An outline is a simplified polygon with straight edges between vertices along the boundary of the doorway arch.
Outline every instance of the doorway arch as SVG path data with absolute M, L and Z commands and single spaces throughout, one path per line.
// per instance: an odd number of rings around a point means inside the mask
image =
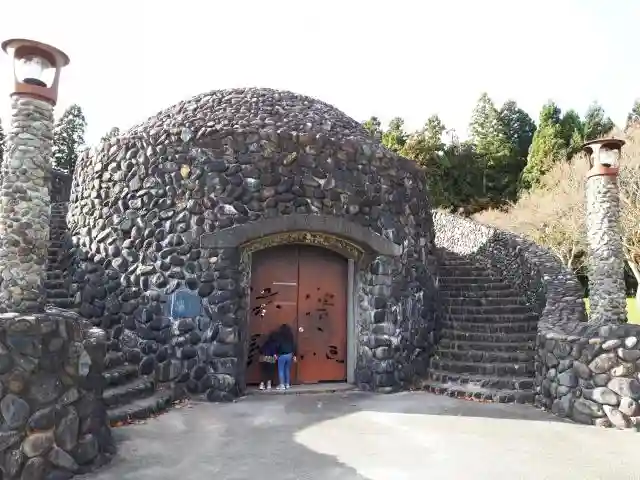
M 409 252 L 404 246 L 393 242 L 387 230 L 383 235 L 346 218 L 315 214 L 288 214 L 275 217 L 264 218 L 204 234 L 200 238 L 200 245 L 207 255 L 216 256 L 215 263 L 226 272 L 231 265 L 236 265 L 242 300 L 241 306 L 233 320 L 237 324 L 238 344 L 233 353 L 237 363 L 234 372 L 235 383 L 241 395 L 255 380 L 253 374 L 248 376 L 247 362 L 251 353 L 255 354 L 256 343 L 252 341 L 249 325 L 253 261 L 258 252 L 280 246 L 307 245 L 333 251 L 343 258 L 347 265 L 347 322 L 346 382 L 366 390 L 391 391 L 397 389 L 403 378 L 396 361 L 405 353 L 395 346 L 401 343 L 396 325 L 400 322 L 403 311 L 392 296 L 392 283 L 404 268 L 405 257 Z M 224 302 L 215 308 L 213 314 L 224 320 L 232 307 Z
M 302 384 L 347 381 L 348 339 L 348 259 L 332 250 L 311 245 L 287 244 L 260 250 L 252 254 L 247 327 L 248 337 L 247 360 L 247 384 L 257 384 L 263 379 L 258 361 L 260 356 L 259 348 L 271 332 L 283 324 L 289 325 L 295 336 L 297 347 L 297 362 L 292 369 L 292 384 Z

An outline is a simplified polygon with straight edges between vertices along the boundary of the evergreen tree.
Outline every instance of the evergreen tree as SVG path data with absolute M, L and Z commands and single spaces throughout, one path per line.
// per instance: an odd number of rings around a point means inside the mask
M 102 136 L 100 141 L 103 142 L 109 141 L 112 138 L 117 137 L 120 133 L 120 131 L 118 127 L 112 127 L 106 134 Z
M 522 173 L 521 179 L 523 188 L 529 188 L 539 185 L 542 177 L 549 171 L 556 162 L 566 159 L 566 154 L 567 146 L 563 136 L 567 132 L 563 132 L 561 117 L 561 111 L 555 103 L 550 101 L 542 108 L 537 130 L 533 136 L 532 142 L 526 165 Z
M 0 160 L 4 157 L 5 143 L 6 140 L 3 128 L 1 118 L 0 121 Z
M 74 104 L 67 109 L 55 124 L 54 129 L 53 161 L 55 166 L 68 172 L 73 172 L 78 156 L 78 150 L 84 143 L 84 137 L 85 129 L 87 124 L 80 106 Z
M 485 176 L 485 189 L 493 206 L 499 206 L 503 203 L 516 200 L 519 192 L 519 180 L 526 163 L 528 154 L 536 128 L 535 123 L 525 111 L 518 107 L 516 102 L 512 100 L 507 100 L 498 112 L 498 119 L 501 135 L 497 140 L 502 143 L 497 150 L 489 159 L 487 172 Z
M 579 115 L 575 110 L 571 109 L 563 114 L 560 122 L 562 139 L 566 149 L 566 155 L 567 159 L 571 159 L 575 154 L 579 152 L 584 141 L 584 124 Z
M 593 102 L 589 107 L 585 115 L 585 118 L 583 124 L 583 140 L 588 141 L 603 137 L 612 131 L 615 126 L 611 118 L 605 116 L 604 110 L 597 102 Z
M 492 205 L 497 207 L 518 197 L 519 179 L 526 162 L 526 157 L 535 129 L 535 125 L 531 118 L 512 101 L 507 101 L 499 111 L 485 92 L 480 98 L 473 112 L 470 127 L 472 140 L 476 152 L 484 159 L 481 163 L 483 168 L 483 189 L 482 196 Z
M 516 101 L 509 100 L 504 103 L 499 112 L 498 119 L 503 132 L 510 147 L 510 153 L 514 158 L 526 160 L 536 129 L 535 123 L 531 117 L 525 111 L 518 107 Z
M 382 143 L 385 147 L 394 152 L 400 153 L 406 144 L 409 136 L 404 129 L 404 120 L 399 117 L 395 117 L 390 121 L 388 129 L 382 133 Z
M 446 128 L 440 119 L 437 115 L 433 115 L 427 119 L 422 129 L 414 133 L 406 142 L 401 152 L 405 156 L 411 158 L 422 165 L 428 167 L 435 155 L 442 153 L 445 145 L 442 141 L 442 136 Z
M 379 119 L 375 116 L 371 116 L 367 121 L 363 122 L 363 126 L 373 137 L 377 137 L 382 134 L 381 123 Z
M 443 152 L 445 146 L 442 140 L 443 135 L 446 130 L 445 126 L 438 115 L 432 115 L 427 120 L 421 132 L 423 137 L 425 153 L 426 155 L 430 155 Z
M 640 123 L 640 99 L 636 99 L 631 110 L 627 116 L 625 130 L 635 124 Z
M 422 129 L 416 132 L 409 137 L 401 151 L 402 155 L 412 159 L 425 168 L 430 198 L 435 206 L 444 207 L 451 205 L 451 190 L 446 177 L 447 171 L 451 165 L 448 158 L 443 151 L 445 146 L 441 139 L 446 128 L 437 115 L 432 115 L 425 123 Z
M 473 111 L 470 127 L 471 138 L 477 152 L 482 155 L 497 156 L 509 154 L 509 145 L 501 124 L 499 120 L 499 112 L 490 98 L 487 93 L 483 93 Z

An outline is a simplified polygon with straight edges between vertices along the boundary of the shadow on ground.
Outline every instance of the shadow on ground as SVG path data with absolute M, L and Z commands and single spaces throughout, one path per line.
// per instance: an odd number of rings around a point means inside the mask
M 210 480 L 247 480 L 257 478 L 277 478 L 281 480 L 408 480 L 430 478 L 441 480 L 466 478 L 500 480 L 556 479 L 571 480 L 639 478 L 640 456 L 635 455 L 637 438 L 633 433 L 592 428 L 562 421 L 532 407 L 522 405 L 482 404 L 419 392 L 378 395 L 361 392 L 335 394 L 297 395 L 253 395 L 231 404 L 194 403 L 138 425 L 119 428 L 114 433 L 119 445 L 119 454 L 110 465 L 95 473 L 81 478 L 96 480 Z

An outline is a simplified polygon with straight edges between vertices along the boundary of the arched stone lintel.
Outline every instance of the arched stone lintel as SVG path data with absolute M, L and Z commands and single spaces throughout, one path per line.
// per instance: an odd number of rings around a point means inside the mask
M 343 249 L 337 252 L 355 259 L 357 250 L 361 250 L 360 257 L 368 251 L 379 255 L 398 256 L 402 254 L 402 247 L 363 226 L 342 218 L 324 215 L 304 214 L 293 214 L 271 218 L 267 218 L 202 235 L 200 239 L 201 248 L 233 248 L 242 246 L 253 248 L 253 251 L 278 244 L 293 243 L 306 243 L 321 246 L 335 250 Z M 269 246 L 259 246 L 263 244 L 271 242 Z M 331 236 L 337 241 L 331 242 Z M 326 240 L 329 244 L 323 245 Z
M 261 250 L 282 245 L 291 245 L 295 244 L 317 246 L 331 250 L 341 255 L 346 258 L 359 262 L 363 259 L 367 252 L 357 244 L 334 235 L 321 232 L 299 231 L 278 233 L 262 237 L 241 245 L 243 254 L 249 254 Z

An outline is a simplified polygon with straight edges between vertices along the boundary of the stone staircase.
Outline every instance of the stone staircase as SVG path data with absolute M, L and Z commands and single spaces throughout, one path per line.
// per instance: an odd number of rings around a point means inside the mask
M 172 403 L 173 397 L 171 393 L 157 386 L 152 375 L 140 375 L 138 364 L 140 359 L 133 355 L 129 358 L 121 350 L 120 342 L 116 339 L 112 339 L 105 361 L 105 371 L 103 375 L 105 383 L 104 400 L 108 410 L 108 416 L 111 424 L 115 425 L 133 420 L 144 419 L 166 408 Z M 67 273 L 69 258 L 70 243 L 68 237 L 66 218 L 67 203 L 54 203 L 51 207 L 51 221 L 47 276 L 45 283 L 48 303 L 61 309 L 73 309 L 75 302 L 73 285 Z
M 68 236 L 66 218 L 68 207 L 66 203 L 55 203 L 51 205 L 50 238 L 48 250 L 48 261 L 47 276 L 45 281 L 48 303 L 59 308 L 66 309 L 71 308 L 74 302 L 71 284 L 67 278 L 66 271 L 68 267 L 68 254 L 70 247 Z
M 534 402 L 535 346 L 538 317 L 515 290 L 509 284 L 494 276 L 484 268 L 449 252 L 442 252 L 442 263 L 439 273 L 439 288 L 445 316 L 441 327 L 439 344 L 431 360 L 428 378 L 423 385 L 429 391 L 454 397 L 487 401 L 529 403 Z
M 113 426 L 133 420 L 139 420 L 144 419 L 169 407 L 174 399 L 171 391 L 158 386 L 152 375 L 140 375 L 139 366 L 134 362 L 128 362 L 125 354 L 120 351 L 112 350 L 107 353 L 104 374 L 105 383 L 104 398 L 110 423 Z

